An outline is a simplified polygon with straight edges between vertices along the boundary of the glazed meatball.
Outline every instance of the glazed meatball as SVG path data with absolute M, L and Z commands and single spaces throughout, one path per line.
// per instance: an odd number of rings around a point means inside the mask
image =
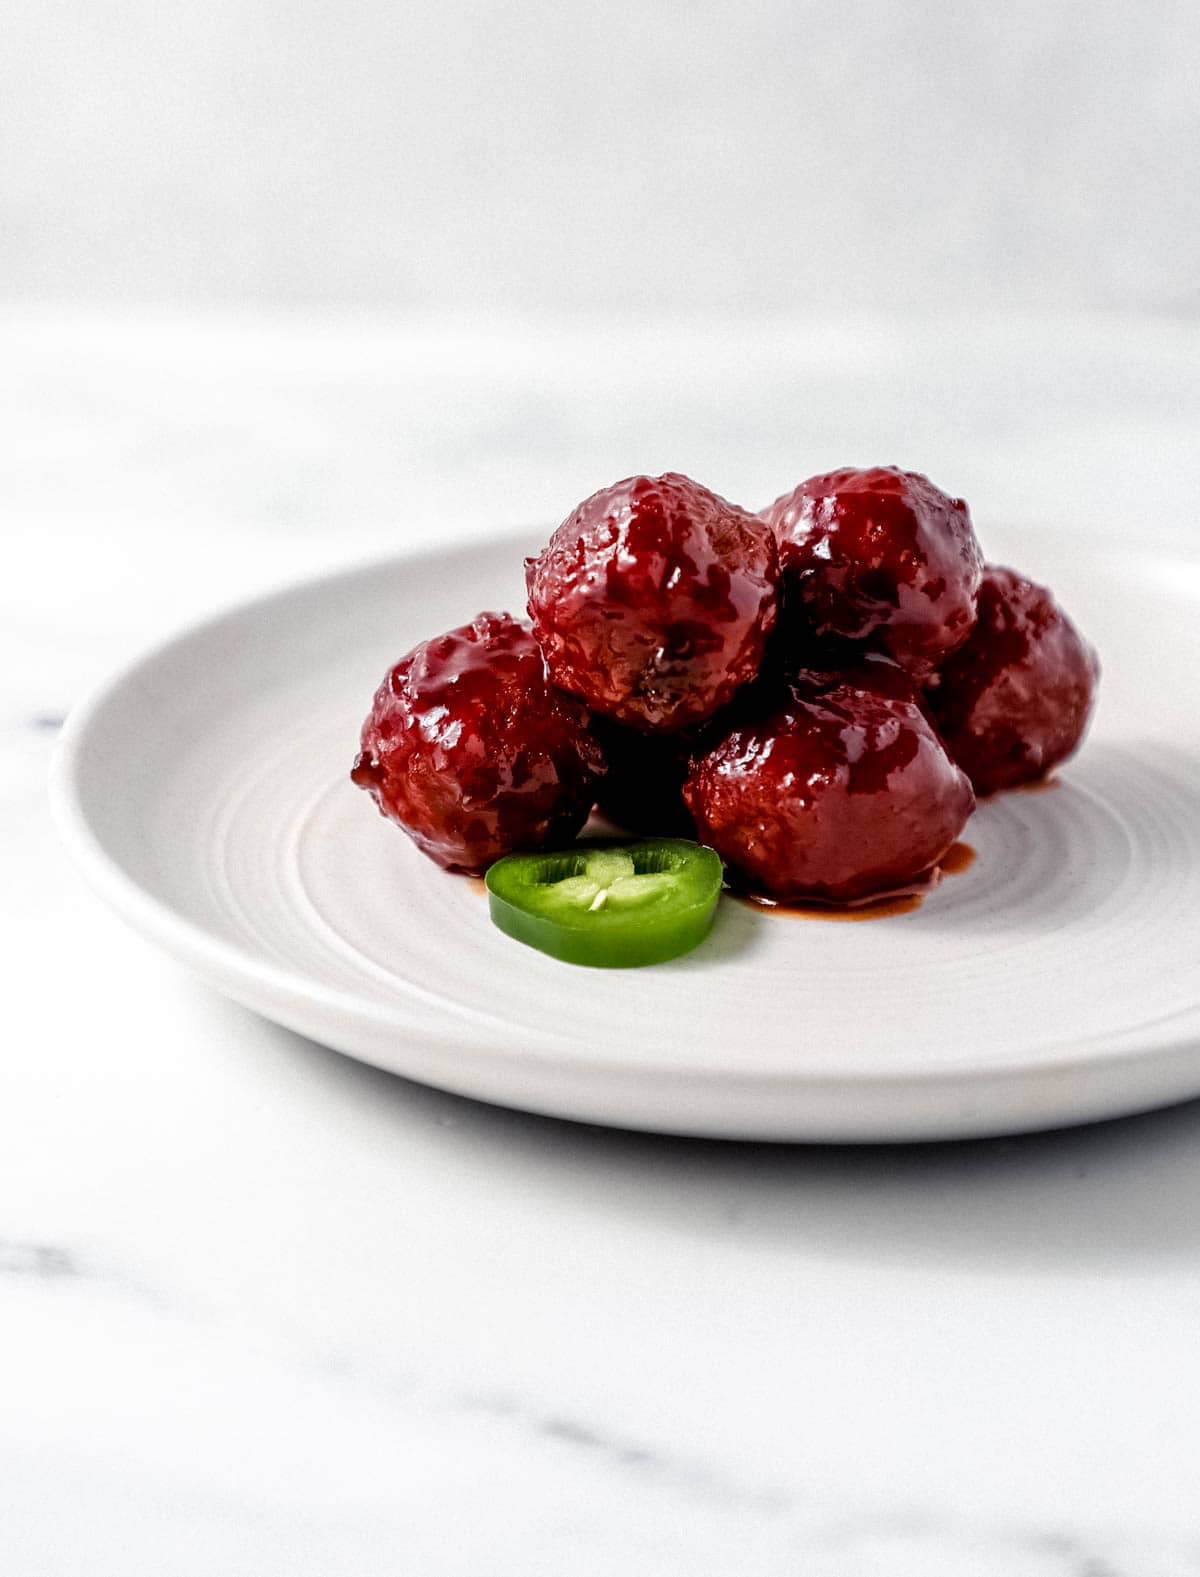
M 694 731 L 668 735 L 644 734 L 599 717 L 593 724 L 605 754 L 606 771 L 596 793 L 599 810 L 620 828 L 643 836 L 671 836 L 695 838 L 695 827 L 682 795 L 694 741 Z
M 474 622 L 418 645 L 392 668 L 376 693 L 351 778 L 370 792 L 382 814 L 400 825 L 427 856 L 448 869 L 477 874 L 503 854 L 570 843 L 589 815 L 604 760 L 582 705 L 549 686 L 541 653 L 528 628 L 507 614 L 482 613 Z
M 540 556 L 527 562 L 528 608 L 554 683 L 585 700 L 596 712 L 645 731 L 670 733 L 706 720 L 756 674 L 776 616 L 777 554 L 772 532 L 761 520 L 679 474 L 632 477 L 591 496 L 564 521 Z
M 971 779 L 977 793 L 988 794 L 1040 778 L 1075 751 L 1082 739 L 1091 716 L 1099 673 L 1098 657 L 1047 590 L 1007 568 L 987 567 L 978 598 L 978 621 L 967 643 L 947 661 L 928 697 L 947 748 Z
M 718 850 L 733 882 L 755 893 L 783 900 L 812 898 L 841 903 L 854 902 L 919 884 L 958 837 L 975 804 L 970 782 L 946 753 L 908 677 L 887 658 L 866 658 L 859 667 L 838 673 L 807 672 L 792 678 L 773 707 L 755 720 L 737 724 L 714 748 L 695 758 L 683 791 L 701 841 Z
M 965 501 L 944 494 L 922 475 L 887 467 L 863 470 L 845 469 L 807 479 L 761 514 L 776 533 L 788 602 L 816 635 L 862 642 L 885 652 L 922 682 L 968 636 L 976 618 L 976 598 L 983 562 Z
M 850 640 L 828 634 L 818 634 L 795 585 L 788 577 L 781 577 L 778 599 L 778 615 L 775 628 L 768 642 L 760 677 L 771 684 L 804 670 L 833 671 L 856 666 L 873 654 L 869 643 Z

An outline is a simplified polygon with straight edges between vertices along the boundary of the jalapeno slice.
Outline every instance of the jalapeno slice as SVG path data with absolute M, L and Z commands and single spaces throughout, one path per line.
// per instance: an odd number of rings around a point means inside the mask
M 722 863 L 714 850 L 683 839 L 655 838 L 616 844 L 585 843 L 564 851 L 504 857 L 493 864 L 486 873 L 491 919 L 508 936 L 567 962 L 600 967 L 634 967 L 666 961 L 693 949 L 710 930 L 722 882 Z

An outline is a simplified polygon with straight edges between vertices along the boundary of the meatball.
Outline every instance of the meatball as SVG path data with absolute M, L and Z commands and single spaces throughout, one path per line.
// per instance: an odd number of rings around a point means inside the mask
M 596 712 L 645 731 L 671 733 L 707 719 L 757 673 L 776 616 L 777 554 L 771 530 L 759 519 L 680 474 L 626 479 L 586 499 L 559 527 L 540 556 L 526 562 L 529 610 L 553 682 L 585 700 Z
M 808 479 L 761 513 L 777 535 L 782 573 L 790 602 L 817 636 L 869 642 L 922 681 L 969 635 L 976 617 L 976 597 L 983 561 L 965 502 L 942 493 L 925 476 L 888 467 L 863 470 L 845 469 Z
M 755 892 L 782 900 L 811 898 L 850 903 L 919 883 L 958 837 L 975 804 L 968 777 L 949 759 L 908 677 L 888 659 L 875 656 L 844 672 L 803 672 L 788 682 L 775 704 L 756 719 L 737 724 L 711 750 L 695 758 L 683 791 L 701 840 L 721 853 L 732 881 Z
M 988 566 L 978 596 L 978 621 L 968 641 L 947 661 L 928 697 L 947 748 L 971 779 L 977 793 L 987 794 L 1040 778 L 1076 750 L 1090 721 L 1099 674 L 1098 658 L 1047 589 L 1006 568 Z
M 604 761 L 583 706 L 549 686 L 541 653 L 529 629 L 507 614 L 482 613 L 473 622 L 416 646 L 390 670 L 377 692 L 362 731 L 361 748 L 350 776 L 373 796 L 381 813 L 401 826 L 427 856 L 448 869 L 477 874 L 503 854 L 570 843 L 588 817 Z
M 695 740 L 694 731 L 669 735 L 646 735 L 599 717 L 594 726 L 606 757 L 607 771 L 596 792 L 599 809 L 619 827 L 639 835 L 695 838 L 695 827 L 681 793 Z
M 849 640 L 828 634 L 818 635 L 794 583 L 784 576 L 779 587 L 777 623 L 768 643 L 760 678 L 772 684 L 804 670 L 833 671 L 857 666 L 873 652 L 867 642 Z

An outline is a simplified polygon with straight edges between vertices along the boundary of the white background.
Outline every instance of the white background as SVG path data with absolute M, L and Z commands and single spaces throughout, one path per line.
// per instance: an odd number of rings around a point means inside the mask
M 0 293 L 12 298 L 260 303 L 519 313 L 700 309 L 806 312 L 848 308 L 1113 307 L 1178 314 L 1199 311 L 1200 9 L 1190 0 L 1014 0 L 993 6 L 944 0 L 534 0 L 505 4 L 483 0 L 208 0 L 42 0 L 7 8 L 0 58 Z

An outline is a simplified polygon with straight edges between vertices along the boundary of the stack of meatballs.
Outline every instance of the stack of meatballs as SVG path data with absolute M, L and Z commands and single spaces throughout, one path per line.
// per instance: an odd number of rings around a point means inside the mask
M 539 556 L 526 561 L 529 623 L 493 612 L 415 647 L 385 675 L 366 721 L 352 776 L 429 857 L 450 870 L 478 874 L 503 854 L 566 846 L 596 808 L 629 832 L 693 837 L 720 853 L 730 886 L 771 899 L 853 904 L 925 884 L 983 796 L 1039 779 L 1077 748 L 1091 716 L 1098 674 L 1097 657 L 1046 589 L 1007 569 L 985 565 L 966 506 L 918 474 L 891 468 L 843 469 L 807 479 L 756 516 L 680 474 L 632 477 L 592 495 L 568 516 Z

